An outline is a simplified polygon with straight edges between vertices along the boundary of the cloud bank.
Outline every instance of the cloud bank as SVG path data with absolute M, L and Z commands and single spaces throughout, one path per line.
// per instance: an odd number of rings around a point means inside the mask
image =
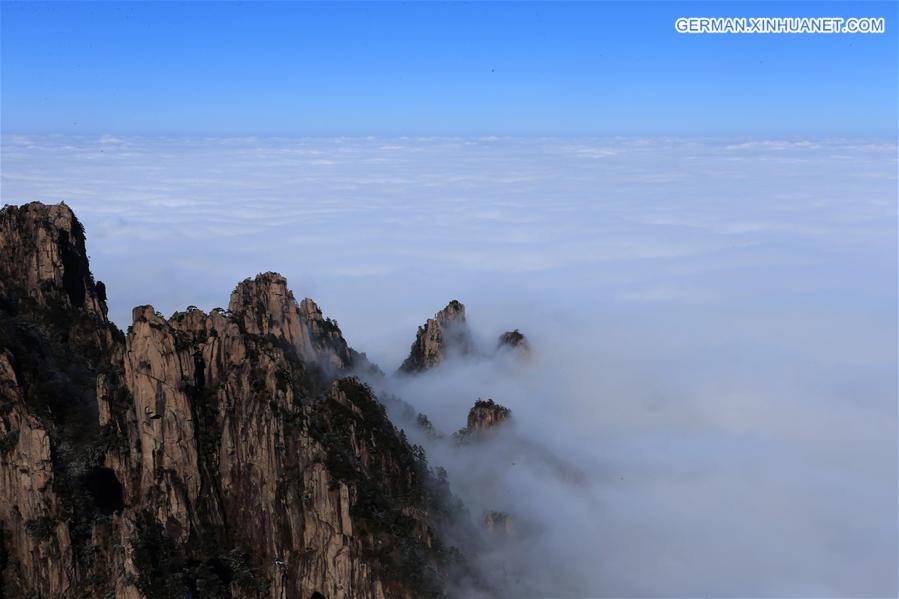
M 108 285 L 112 318 L 127 327 L 131 306 L 149 302 L 166 314 L 192 303 L 206 309 L 224 304 L 238 279 L 274 269 L 286 275 L 297 296 L 312 296 L 341 326 L 350 343 L 390 371 L 403 361 L 417 326 L 453 297 L 466 302 L 472 326 L 489 345 L 501 331 L 519 327 L 531 338 L 536 357 L 528 367 L 506 362 L 457 362 L 397 386 L 400 394 L 447 432 L 459 429 L 474 399 L 490 397 L 514 410 L 516 429 L 511 438 L 534 444 L 583 471 L 586 482 L 573 488 L 534 461 L 511 460 L 511 440 L 497 439 L 492 461 L 432 444 L 430 462 L 448 468 L 451 482 L 476 516 L 489 508 L 512 511 L 536 526 L 528 542 L 487 557 L 511 572 L 529 574 L 522 587 L 562 596 L 805 596 L 896 596 L 897 556 L 896 145 L 855 140 L 515 139 L 151 139 L 3 137 L 2 201 L 67 201 L 85 224 L 94 273 Z

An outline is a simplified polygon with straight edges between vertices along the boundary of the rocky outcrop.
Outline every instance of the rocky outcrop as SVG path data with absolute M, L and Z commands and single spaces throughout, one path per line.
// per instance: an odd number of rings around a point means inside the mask
M 413 374 L 429 370 L 444 362 L 446 358 L 453 355 L 460 356 L 474 354 L 484 358 L 494 357 L 503 351 L 512 352 L 521 358 L 530 358 L 531 348 L 528 338 L 517 329 L 503 333 L 498 337 L 496 346 L 493 350 L 481 351 L 476 350 L 471 332 L 466 321 L 464 305 L 454 299 L 442 310 L 419 327 L 408 356 L 398 370 L 398 374 Z
M 470 332 L 465 317 L 465 306 L 457 300 L 452 300 L 445 308 L 437 313 L 434 318 L 427 320 L 425 324 L 418 328 L 416 338 L 410 349 L 410 354 L 398 370 L 402 373 L 417 373 L 433 368 L 445 360 L 447 356 L 452 354 L 463 355 L 473 352 L 473 345 Z
M 497 351 L 505 349 L 515 351 L 525 357 L 529 356 L 531 352 L 530 344 L 526 336 L 517 329 L 512 331 L 508 331 L 500 335 L 497 342 Z
M 230 312 L 250 335 L 269 336 L 293 348 L 299 358 L 307 364 L 320 366 L 330 374 L 353 367 L 357 354 L 348 347 L 335 321 L 324 318 L 322 312 L 313 300 L 306 298 L 298 304 L 287 286 L 286 279 L 279 274 L 269 272 L 258 276 L 254 279 L 245 279 L 232 293 L 229 305 Z
M 491 399 L 485 400 L 478 399 L 470 410 L 467 419 L 467 426 L 456 432 L 453 436 L 457 444 L 465 444 L 471 441 L 489 439 L 501 426 L 509 421 L 511 417 L 511 410 L 495 402 Z
M 94 282 L 89 269 L 83 228 L 70 209 L 64 204 L 50 206 L 38 203 L 31 203 L 20 207 L 10 205 L 4 208 L 0 224 L 0 294 L 14 301 L 30 302 L 38 306 L 46 306 L 79 308 L 101 320 L 106 318 L 105 286 Z
M 296 303 L 282 276 L 269 272 L 239 283 L 226 310 L 189 309 L 166 319 L 149 305 L 136 308 L 126 336 L 106 320 L 105 292 L 90 276 L 80 224 L 66 206 L 6 207 L 0 215 L 1 280 L 0 301 L 0 575 L 5 596 L 230 597 L 294 597 L 369 598 L 442 596 L 452 580 L 470 572 L 458 549 L 448 546 L 440 533 L 461 511 L 444 482 L 434 477 L 420 448 L 413 448 L 392 424 L 371 389 L 349 374 L 365 359 L 349 348 L 336 323 L 327 319 L 310 299 Z
M 473 434 L 485 432 L 498 426 L 511 417 L 511 411 L 507 408 L 496 403 L 492 399 L 484 400 L 479 399 L 470 410 L 467 419 L 467 431 Z

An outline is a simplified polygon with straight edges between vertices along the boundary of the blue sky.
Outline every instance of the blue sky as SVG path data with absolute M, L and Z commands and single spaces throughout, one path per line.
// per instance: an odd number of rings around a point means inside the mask
M 2 133 L 157 135 L 502 135 L 895 136 L 897 111 L 897 3 L 889 3 L 513 3 L 225 3 L 2 3 Z M 878 35 L 687 36 L 676 33 L 672 25 L 678 16 L 884 16 L 888 32 Z

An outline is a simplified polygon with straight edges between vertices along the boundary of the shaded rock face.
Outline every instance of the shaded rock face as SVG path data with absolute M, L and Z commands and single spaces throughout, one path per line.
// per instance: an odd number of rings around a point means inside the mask
M 470 332 L 465 317 L 465 306 L 457 300 L 452 300 L 447 306 L 418 329 L 415 341 L 410 348 L 410 353 L 399 369 L 402 373 L 413 373 L 425 371 L 438 365 L 452 352 L 462 355 L 473 352 L 473 345 Z
M 365 358 L 348 347 L 335 322 L 325 319 L 311 299 L 296 303 L 283 278 L 271 272 L 241 282 L 233 292 L 228 311 L 189 309 L 166 319 L 150 306 L 136 307 L 126 336 L 106 320 L 105 289 L 94 283 L 88 267 L 80 224 L 67 207 L 33 204 L 0 212 L 0 465 L 0 581 L 4 596 L 231 597 L 295 597 L 362 598 L 442 596 L 450 579 L 469 572 L 458 550 L 445 544 L 438 532 L 454 518 L 460 506 L 430 471 L 420 448 L 413 448 L 393 426 L 370 388 L 347 374 Z

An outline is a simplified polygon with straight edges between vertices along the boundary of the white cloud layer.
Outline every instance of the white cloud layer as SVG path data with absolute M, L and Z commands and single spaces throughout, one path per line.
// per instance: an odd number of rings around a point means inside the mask
M 532 338 L 538 360 L 523 372 L 484 364 L 456 365 L 403 388 L 403 395 L 445 430 L 457 430 L 476 397 L 491 397 L 513 409 L 519 432 L 584 470 L 589 483 L 576 491 L 520 466 L 492 470 L 503 482 L 494 500 L 543 524 L 545 531 L 516 564 L 551 566 L 533 581 L 548 593 L 612 596 L 896 596 L 897 588 L 896 144 L 853 140 L 509 139 L 179 139 L 16 137 L 2 139 L 2 202 L 67 201 L 85 223 L 94 274 L 108 285 L 112 318 L 127 327 L 132 305 L 150 303 L 167 314 L 192 303 L 206 309 L 225 304 L 236 281 L 267 269 L 284 273 L 298 297 L 311 296 L 339 323 L 350 343 L 389 370 L 401 363 L 417 326 L 453 297 L 466 303 L 473 326 L 487 338 L 517 326 Z M 434 448 L 431 462 L 445 464 L 473 511 L 490 508 L 466 483 L 464 462 Z

